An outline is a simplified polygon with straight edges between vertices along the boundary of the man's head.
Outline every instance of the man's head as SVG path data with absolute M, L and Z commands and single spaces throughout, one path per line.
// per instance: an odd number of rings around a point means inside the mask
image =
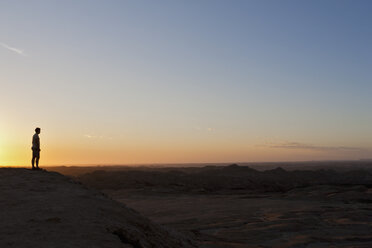
M 38 127 L 35 129 L 35 132 L 38 134 L 40 134 L 41 129 Z

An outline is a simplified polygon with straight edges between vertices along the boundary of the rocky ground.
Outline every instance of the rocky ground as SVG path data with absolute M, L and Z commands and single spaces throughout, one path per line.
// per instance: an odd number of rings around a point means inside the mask
M 201 247 L 209 248 L 272 247 L 284 248 L 317 247 L 368 248 L 372 246 L 372 175 L 370 170 L 353 170 L 335 171 L 331 169 L 306 171 L 302 170 L 287 171 L 280 168 L 264 171 L 259 171 L 246 167 L 233 165 L 225 167 L 210 167 L 187 169 L 160 169 L 117 171 L 98 171 L 84 174 L 77 177 L 84 183 L 101 190 L 113 198 L 130 206 L 157 223 L 176 229 L 186 234 L 196 235 Z
M 53 172 L 26 170 L 28 169 L 2 168 L 0 172 L 0 247 L 35 247 L 40 248 L 85 247 L 132 247 L 136 248 L 145 247 L 197 247 L 196 243 L 184 235 L 155 223 L 124 205 L 109 198 L 102 193 L 88 188 L 63 175 Z
M 193 232 L 201 243 L 201 247 L 215 248 L 262 247 L 356 247 L 363 248 L 372 247 L 372 190 L 363 186 L 343 187 L 323 185 L 293 190 L 286 193 L 236 194 L 232 192 L 228 194 L 181 194 L 183 195 L 139 191 L 111 190 L 107 192 L 114 198 L 134 208 L 154 221 L 184 232 Z

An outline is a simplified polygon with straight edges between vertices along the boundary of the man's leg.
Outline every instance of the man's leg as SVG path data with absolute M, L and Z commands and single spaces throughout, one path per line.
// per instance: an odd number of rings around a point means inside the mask
M 38 157 L 40 156 L 36 157 L 36 168 L 39 169 L 39 161 L 40 157 Z
M 32 159 L 31 164 L 32 162 L 32 169 L 34 169 L 35 158 L 37 157 L 33 156 Z

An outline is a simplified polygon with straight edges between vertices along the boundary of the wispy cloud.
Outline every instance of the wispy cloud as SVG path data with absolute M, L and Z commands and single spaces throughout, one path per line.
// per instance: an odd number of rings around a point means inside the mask
M 84 137 L 90 139 L 107 139 L 111 140 L 114 138 L 110 137 L 101 135 L 102 136 L 98 136 L 87 134 L 85 134 Z
M 1 46 L 6 49 L 13 52 L 18 54 L 22 56 L 26 56 L 26 55 L 23 50 L 13 47 L 10 46 L 2 42 L 0 42 L 0 46 Z
M 192 128 L 197 131 L 203 131 L 212 132 L 216 131 L 216 129 L 212 127 L 208 127 L 204 128 L 202 127 L 196 126 Z
M 283 149 L 305 150 L 324 151 L 338 151 L 353 152 L 357 152 L 364 151 L 364 149 L 360 147 L 337 146 L 320 146 L 295 142 L 283 142 L 281 143 L 269 143 L 263 146 L 266 146 L 264 147 Z

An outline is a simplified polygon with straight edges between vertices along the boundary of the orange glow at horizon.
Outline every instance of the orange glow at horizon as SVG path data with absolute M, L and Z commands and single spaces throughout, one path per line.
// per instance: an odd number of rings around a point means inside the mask
M 312 1 L 294 1 L 290 4 L 268 3 L 261 1 L 203 1 L 197 6 L 190 1 L 178 2 L 148 1 L 145 5 L 140 1 L 58 1 L 58 5 L 52 1 L 1 1 L 0 13 L 2 37 L 0 41 L 0 166 L 30 166 L 32 138 L 36 126 L 41 128 L 40 140 L 41 150 L 40 165 L 89 165 L 176 163 L 210 163 L 372 159 L 372 109 L 371 56 L 371 37 L 368 24 L 372 23 L 371 1 L 345 1 L 334 9 L 334 2 Z
M 265 147 L 246 146 L 245 150 L 240 147 L 219 147 L 209 148 L 205 146 L 191 147 L 162 146 L 154 147 L 138 146 L 118 148 L 80 147 L 63 147 L 53 146 L 49 147 L 45 145 L 42 149 L 41 156 L 40 165 L 108 165 L 153 164 L 204 163 L 255 162 L 288 161 L 322 160 L 333 159 L 337 160 L 350 159 L 347 155 L 338 153 L 329 153 L 304 150 L 296 150 L 276 149 Z M 0 166 L 29 166 L 31 157 L 31 148 L 23 146 L 14 146 L 3 149 L 5 145 L 1 144 L 2 150 L 0 154 Z
M 286 143 L 280 144 L 279 140 L 285 140 L 285 138 L 270 139 L 269 137 L 262 137 L 246 132 L 240 133 L 234 130 L 225 130 L 221 128 L 187 129 L 164 130 L 159 128 L 156 132 L 139 128 L 132 128 L 131 132 L 116 127 L 115 132 L 110 129 L 105 129 L 101 132 L 88 132 L 75 125 L 61 127 L 56 124 L 43 125 L 32 124 L 41 127 L 41 151 L 40 166 L 61 165 L 118 165 L 141 164 L 171 164 L 194 163 L 264 162 L 287 161 L 326 160 L 344 160 L 368 158 L 369 152 L 356 149 L 342 150 L 337 147 L 344 147 L 341 142 L 336 140 L 332 144 L 313 141 L 304 136 L 303 140 L 310 140 L 307 144 L 322 144 L 314 147 L 295 143 Z M 17 125 L 1 126 L 0 139 L 0 166 L 30 166 L 31 154 L 31 140 L 33 133 L 33 128 L 23 126 L 21 122 L 14 121 Z M 368 143 L 355 143 L 355 147 L 362 146 L 369 147 Z M 288 147 L 287 144 L 299 146 L 297 147 Z M 278 140 L 270 144 L 269 140 Z

